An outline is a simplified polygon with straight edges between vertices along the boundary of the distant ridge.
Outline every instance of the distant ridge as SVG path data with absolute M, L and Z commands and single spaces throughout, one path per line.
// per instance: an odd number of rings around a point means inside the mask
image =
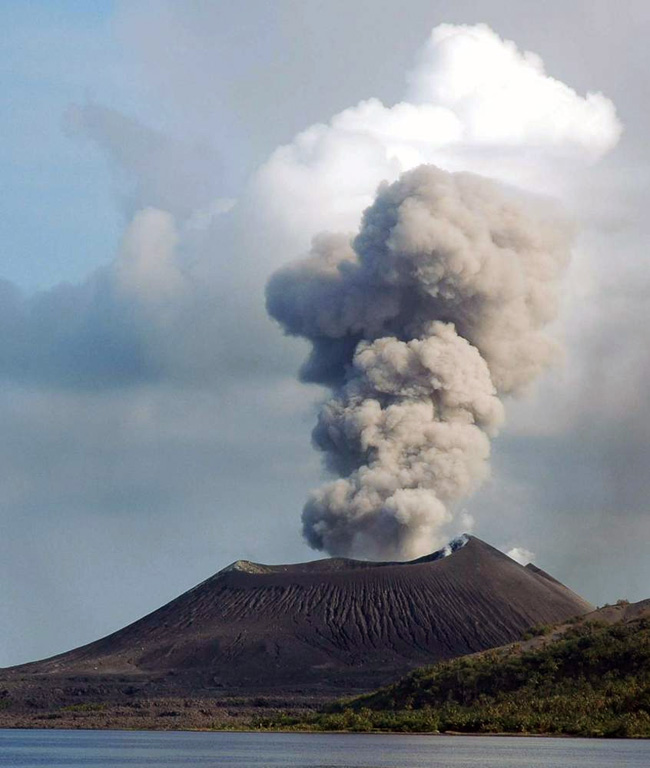
M 499 646 L 518 639 L 530 625 L 555 622 L 592 610 L 593 606 L 533 565 L 524 567 L 476 537 L 465 535 L 438 552 L 408 563 L 381 563 L 335 558 L 291 565 L 265 565 L 239 560 L 153 613 L 101 640 L 45 660 L 5 670 L 0 677 L 96 675 L 102 677 L 134 675 L 156 681 L 172 674 L 177 684 L 191 690 L 202 688 L 252 689 L 322 687 L 369 689 L 419 665 Z

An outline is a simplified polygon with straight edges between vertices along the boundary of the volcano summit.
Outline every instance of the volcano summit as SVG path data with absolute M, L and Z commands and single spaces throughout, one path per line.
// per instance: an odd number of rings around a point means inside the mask
M 158 688 L 191 694 L 218 689 L 256 691 L 283 690 L 348 691 L 370 689 L 414 667 L 500 645 L 519 639 L 523 631 L 534 624 L 557 622 L 591 610 L 591 605 L 534 565 L 524 567 L 476 537 L 463 535 L 444 549 L 414 561 L 382 563 L 336 558 L 291 565 L 264 565 L 239 560 L 160 609 L 108 637 L 49 659 L 2 671 L 0 682 L 38 680 L 51 686 L 76 677 L 108 684 L 112 680 L 140 680 L 154 694 Z

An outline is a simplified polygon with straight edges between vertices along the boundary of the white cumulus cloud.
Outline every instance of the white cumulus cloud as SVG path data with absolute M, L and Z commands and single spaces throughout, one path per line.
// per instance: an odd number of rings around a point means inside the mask
M 408 77 L 409 84 L 404 100 L 390 107 L 373 97 L 335 115 L 328 123 L 315 124 L 298 134 L 291 143 L 277 148 L 258 172 L 254 183 L 276 228 L 295 237 L 302 249 L 316 231 L 332 229 L 354 229 L 361 211 L 369 205 L 381 180 L 394 181 L 401 173 L 423 163 L 432 163 L 448 171 L 469 170 L 540 192 L 557 192 L 562 179 L 571 178 L 570 168 L 588 165 L 616 146 L 622 130 L 613 103 L 599 92 L 582 96 L 562 82 L 546 74 L 542 60 L 535 54 L 519 51 L 513 42 L 503 40 L 486 25 L 458 26 L 443 24 L 434 29 L 418 58 L 418 64 Z
M 517 546 L 510 549 L 506 555 L 522 565 L 526 565 L 532 562 L 535 557 L 535 553 L 532 552 L 524 547 Z

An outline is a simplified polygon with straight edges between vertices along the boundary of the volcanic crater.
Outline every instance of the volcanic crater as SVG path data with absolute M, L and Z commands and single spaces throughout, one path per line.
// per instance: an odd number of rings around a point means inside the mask
M 302 690 L 363 690 L 388 682 L 411 668 L 513 642 L 531 625 L 558 622 L 593 609 L 590 604 L 537 567 L 521 565 L 475 536 L 464 536 L 445 549 L 411 562 L 373 562 L 336 558 L 290 565 L 265 565 L 239 560 L 153 613 L 100 640 L 51 658 L 2 671 L 0 679 L 63 679 L 81 675 L 100 679 L 141 679 L 190 691 L 215 689 L 270 690 L 276 688 Z

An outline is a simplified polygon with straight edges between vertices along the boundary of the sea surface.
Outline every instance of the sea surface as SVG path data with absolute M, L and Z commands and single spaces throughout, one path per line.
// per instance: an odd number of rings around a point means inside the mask
M 0 730 L 0 766 L 15 768 L 70 768 L 76 766 L 87 768 L 178 768 L 189 766 L 244 768 L 503 768 L 647 768 L 650 764 L 650 741 L 494 737 L 472 736 L 468 737 L 395 735 L 215 733 L 36 730 Z

